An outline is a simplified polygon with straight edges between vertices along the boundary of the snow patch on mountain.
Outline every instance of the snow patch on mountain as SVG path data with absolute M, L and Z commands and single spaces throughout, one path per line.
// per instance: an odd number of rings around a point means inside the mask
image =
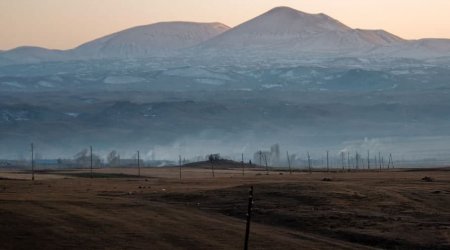
M 195 81 L 199 83 L 204 84 L 216 86 L 219 86 L 224 84 L 224 82 L 220 80 L 216 79 L 196 79 Z
M 10 123 L 16 121 L 25 121 L 29 120 L 29 113 L 26 111 L 21 110 L 19 111 L 13 111 L 6 109 L 2 109 L 4 110 L 0 110 L 0 123 Z
M 422 59 L 442 57 L 446 57 L 450 56 L 450 39 L 421 39 L 419 40 L 407 41 L 403 43 L 391 47 L 385 48 L 381 48 L 373 53 L 378 54 L 388 57 L 392 57 L 417 58 Z
M 55 87 L 54 83 L 46 81 L 39 81 L 37 84 L 42 87 L 48 88 L 52 88 Z
M 138 83 L 146 81 L 146 79 L 141 77 L 129 76 L 109 76 L 105 78 L 103 82 L 106 84 L 129 84 Z
M 231 80 L 227 75 L 219 73 L 216 73 L 200 67 L 182 67 L 184 68 L 179 68 L 169 69 L 163 72 L 163 75 L 170 76 L 184 77 L 201 78 L 210 78 L 222 80 L 226 81 Z
M 174 53 L 176 51 L 184 48 L 188 48 L 198 44 L 220 34 L 230 27 L 220 23 L 205 23 L 183 22 L 163 22 L 154 24 L 136 27 L 112 34 L 82 45 L 72 51 L 75 56 L 83 57 L 114 58 L 112 57 L 130 58 L 154 56 Z
M 24 87 L 23 85 L 17 82 L 3 82 L 0 84 L 7 87 L 20 88 L 18 89 L 23 89 Z

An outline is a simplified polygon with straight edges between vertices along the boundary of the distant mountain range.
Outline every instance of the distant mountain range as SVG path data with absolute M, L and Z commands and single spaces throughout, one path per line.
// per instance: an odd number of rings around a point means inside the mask
M 423 59 L 450 56 L 450 39 L 432 39 L 406 40 L 383 30 L 371 30 L 353 29 L 324 14 L 309 14 L 287 7 L 277 7 L 259 16 L 233 28 L 220 23 L 166 22 L 136 27 L 115 33 L 84 44 L 76 48 L 64 51 L 47 49 L 35 47 L 21 47 L 8 51 L 0 52 L 0 65 L 31 63 L 51 61 L 83 60 L 113 58 L 125 59 L 161 56 L 178 56 L 191 57 L 215 55 L 225 56 L 234 55 L 242 56 L 249 55 L 257 55 L 261 57 L 265 55 L 299 57 L 307 56 L 316 57 L 378 57 Z
M 72 55 L 83 58 L 95 57 L 104 58 L 119 57 L 117 58 L 138 57 L 143 57 L 157 55 L 171 54 L 176 51 L 197 45 L 218 35 L 229 29 L 229 27 L 220 23 L 203 23 L 181 22 L 164 22 L 129 29 L 100 38 L 82 45 L 70 51 Z

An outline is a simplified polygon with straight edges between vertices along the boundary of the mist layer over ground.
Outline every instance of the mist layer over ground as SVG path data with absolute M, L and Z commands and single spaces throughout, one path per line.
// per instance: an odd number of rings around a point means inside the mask
M 233 159 L 240 159 L 242 152 L 248 160 L 259 150 L 269 150 L 273 144 L 279 144 L 283 156 L 287 150 L 300 160 L 305 159 L 308 152 L 319 161 L 328 149 L 337 162 L 342 152 L 353 155 L 358 152 L 364 156 L 368 150 L 375 156 L 380 152 L 386 155 L 392 153 L 397 160 L 446 159 L 446 152 L 450 144 L 449 64 L 445 61 L 412 61 L 396 60 L 385 62 L 344 58 L 331 60 L 286 62 L 262 64 L 258 61 L 235 65 L 231 61 L 221 61 L 207 65 L 192 61 L 156 58 L 143 60 L 105 60 L 85 62 L 46 63 L 0 67 L 0 158 L 21 159 L 29 157 L 29 143 L 34 142 L 41 158 L 69 158 L 90 145 L 104 158 L 111 150 L 118 150 L 124 158 L 132 157 L 140 149 L 144 159 L 161 159 L 176 160 L 181 155 L 188 160 L 214 153 Z M 349 61 L 354 61 L 357 65 L 349 66 Z

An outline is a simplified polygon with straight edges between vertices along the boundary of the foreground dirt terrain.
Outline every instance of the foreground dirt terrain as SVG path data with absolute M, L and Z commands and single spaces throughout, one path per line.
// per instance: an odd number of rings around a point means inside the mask
M 241 169 L 216 169 L 214 179 L 210 169 L 191 166 L 183 168 L 181 181 L 178 168 L 146 168 L 141 170 L 141 177 L 137 176 L 137 169 L 96 169 L 92 179 L 88 170 L 64 171 L 47 171 L 38 173 L 34 182 L 30 181 L 29 173 L 10 170 L 0 171 L 0 249 L 243 249 L 245 226 L 245 216 L 249 187 L 254 185 L 255 201 L 249 249 L 450 249 L 450 173 L 448 169 L 421 171 L 401 170 L 362 172 L 295 172 L 291 175 L 286 172 L 247 171 L 243 177 Z M 432 182 L 422 181 L 424 176 L 432 177 Z

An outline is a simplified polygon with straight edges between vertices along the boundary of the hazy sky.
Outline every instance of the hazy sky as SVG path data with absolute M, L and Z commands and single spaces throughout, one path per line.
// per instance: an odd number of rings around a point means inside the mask
M 65 49 L 77 46 L 82 43 L 104 35 L 134 26 L 163 21 L 187 21 L 210 22 L 217 21 L 233 26 L 256 16 L 276 6 L 289 6 L 310 13 L 325 13 L 354 28 L 383 29 L 405 38 L 412 39 L 430 37 L 450 38 L 450 0 L 0 0 L 0 50 L 25 45 L 43 46 L 49 48 Z

